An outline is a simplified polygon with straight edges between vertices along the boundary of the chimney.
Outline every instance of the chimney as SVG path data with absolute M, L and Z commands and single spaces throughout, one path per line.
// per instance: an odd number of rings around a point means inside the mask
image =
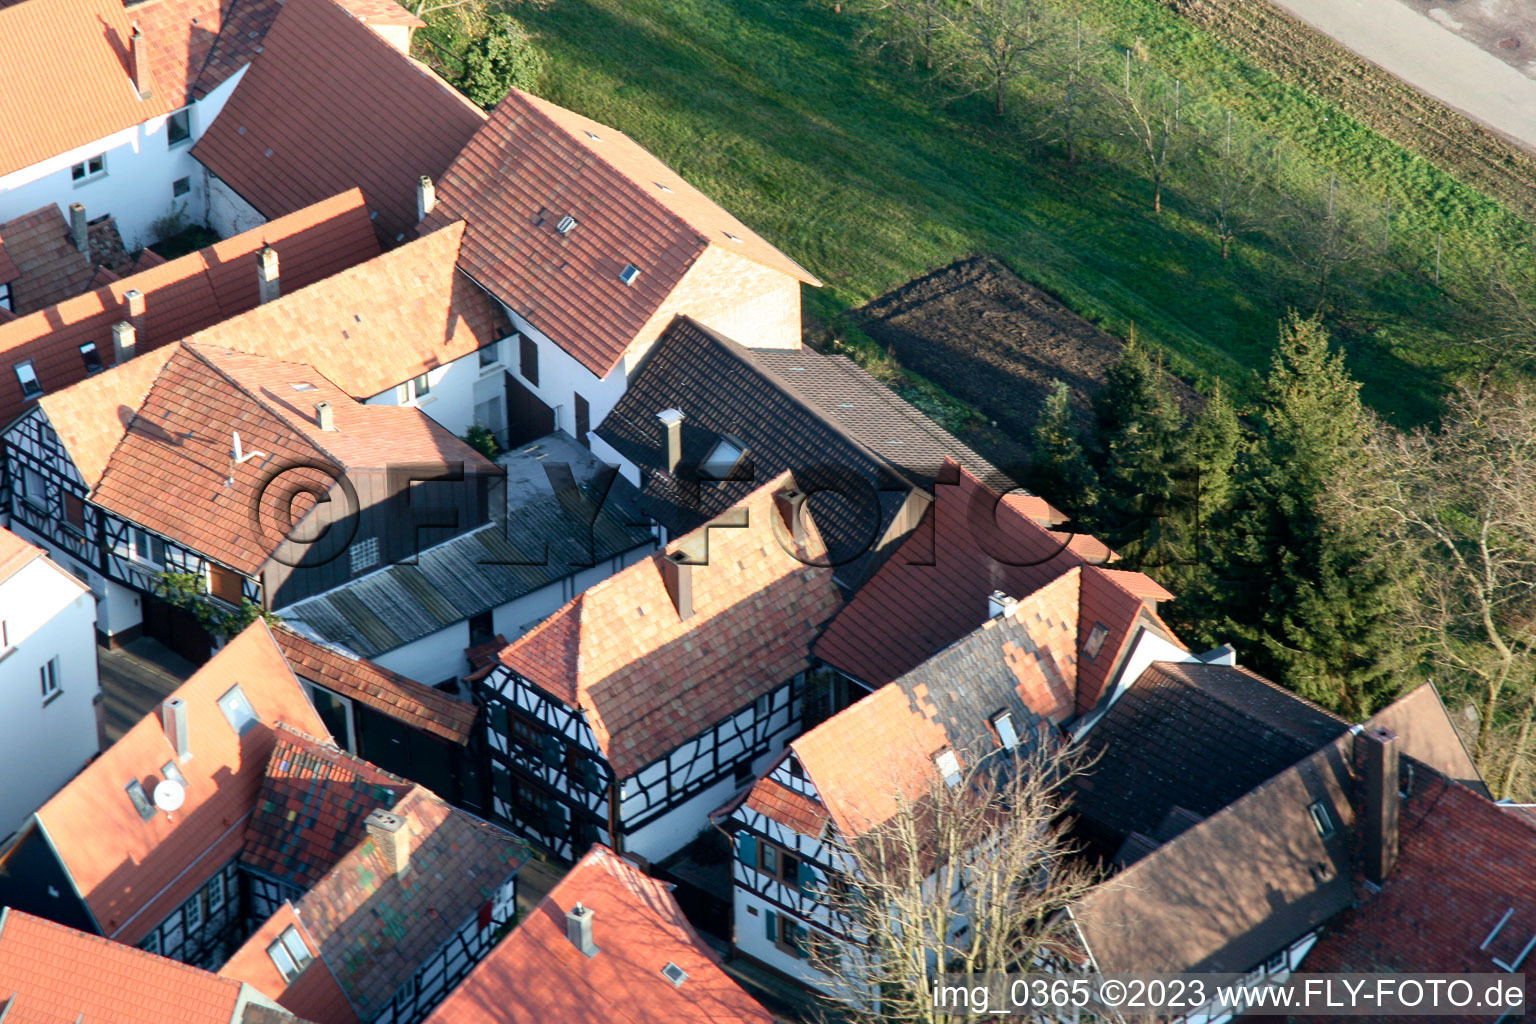
M 681 425 L 683 421 L 683 413 L 676 409 L 667 409 L 657 414 L 664 427 L 665 441 L 666 472 L 675 476 L 681 459 Z
M 315 404 L 316 423 L 321 431 L 332 431 L 336 429 L 334 422 L 334 411 L 332 405 L 327 401 L 322 401 Z
M 279 263 L 277 251 L 267 244 L 258 254 L 258 274 L 259 304 L 266 304 L 280 297 Z
M 594 912 L 578 901 L 572 909 L 566 913 L 566 933 L 570 942 L 587 957 L 593 957 L 600 951 L 593 941 L 593 926 Z
M 1016 600 L 1000 591 L 993 591 L 988 597 L 988 618 L 995 618 L 1012 612 L 1017 604 Z
M 119 321 L 112 326 L 114 365 L 120 365 L 133 358 L 136 353 L 136 328 L 130 323 L 126 321 Z
M 125 319 L 133 321 L 145 313 L 146 302 L 144 294 L 137 289 L 130 289 L 124 293 Z
M 166 736 L 176 753 L 178 761 L 185 761 L 190 755 L 187 712 L 185 703 L 181 698 L 169 697 L 161 704 L 161 719 Z
M 797 548 L 803 547 L 806 540 L 806 530 L 804 520 L 803 507 L 806 497 L 804 493 L 791 486 L 777 492 L 773 496 L 775 507 L 786 531 Z
M 1388 729 L 1378 728 L 1362 732 L 1357 741 L 1365 746 L 1365 782 L 1366 786 L 1363 831 L 1365 876 L 1371 882 L 1380 886 L 1389 876 L 1397 860 L 1399 847 L 1399 774 L 1396 735 Z
M 70 205 L 70 226 L 72 241 L 77 250 L 83 253 L 88 252 L 89 244 L 86 210 L 82 203 L 76 202 Z
M 403 874 L 409 863 L 410 853 L 408 841 L 408 831 L 402 816 L 377 808 L 366 817 L 365 826 L 366 833 L 374 842 L 380 854 L 395 876 Z
M 667 590 L 672 599 L 680 620 L 687 620 L 693 613 L 692 588 L 691 574 L 693 566 L 687 561 L 688 555 L 683 551 L 679 550 L 665 554 L 661 561 L 662 576 Z
M 423 175 L 418 178 L 417 189 L 417 213 L 418 221 L 423 220 L 434 211 L 436 201 L 434 184 L 429 176 Z
M 152 94 L 148 69 L 148 58 L 142 32 L 135 23 L 130 39 L 130 55 L 133 85 L 140 100 L 148 99 Z

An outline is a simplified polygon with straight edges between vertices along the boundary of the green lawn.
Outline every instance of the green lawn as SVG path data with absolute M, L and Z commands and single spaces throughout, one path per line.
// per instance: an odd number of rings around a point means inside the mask
M 1069 172 L 1048 159 L 1030 158 L 1016 136 L 999 127 L 981 102 L 942 103 L 900 68 L 875 65 L 854 52 L 853 17 L 811 0 L 556 0 L 545 9 L 516 8 L 549 56 L 542 92 L 551 99 L 626 131 L 827 282 L 807 308 L 835 326 L 843 312 L 961 255 L 990 251 L 1087 317 L 1122 335 L 1131 325 L 1171 353 L 1176 367 L 1199 379 L 1221 374 L 1244 389 L 1250 370 L 1264 368 L 1288 293 L 1274 284 L 1294 274 L 1279 254 L 1243 246 L 1225 263 L 1208 233 L 1177 197 L 1159 218 L 1149 213 L 1145 181 L 1107 163 Z M 1154 61 L 1303 151 L 1321 174 L 1330 169 L 1393 202 L 1404 244 L 1419 247 L 1438 230 L 1446 233 L 1447 251 L 1469 251 L 1530 230 L 1501 207 L 1304 93 L 1288 88 L 1148 0 L 1088 0 L 1096 16 L 1148 41 Z M 1448 328 L 1447 300 L 1416 272 L 1393 271 L 1352 299 L 1338 329 L 1372 405 L 1406 423 L 1427 418 L 1462 352 Z

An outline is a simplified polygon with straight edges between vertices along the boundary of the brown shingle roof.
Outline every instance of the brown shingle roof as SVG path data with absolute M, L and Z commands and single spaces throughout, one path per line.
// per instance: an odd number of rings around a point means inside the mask
M 373 809 L 392 807 L 409 789 L 411 784 L 349 753 L 286 728 L 278 728 L 254 810 L 245 831 L 242 863 L 306 890 L 357 844 L 364 820 Z
M 811 642 L 841 602 L 830 569 L 808 566 L 825 550 L 811 523 L 802 558 L 788 552 L 772 496 L 794 481 L 786 474 L 753 492 L 734 511 L 669 545 L 668 551 L 685 550 L 706 563 L 692 567 L 693 616 L 681 621 L 661 575 L 662 554 L 650 556 L 592 587 L 500 653 L 500 662 L 557 698 L 585 710 L 599 744 L 619 777 L 626 777 L 808 667 Z
M 312 640 L 287 628 L 277 627 L 274 635 L 296 674 L 404 722 L 415 728 L 462 745 L 467 743 L 476 714 L 474 705 L 403 676 L 365 659 L 358 658 Z
M 483 121 L 485 116 L 427 68 L 403 54 L 332 0 L 288 0 L 263 41 L 262 48 L 218 117 L 195 146 L 193 155 L 263 214 L 274 218 L 346 188 L 360 187 L 377 216 L 376 227 L 387 244 L 410 235 L 416 228 L 416 187 L 420 175 L 440 177 Z
M 79 294 L 86 289 L 95 272 L 89 259 L 74 246 L 67 221 L 56 205 L 50 204 L 0 225 L 0 240 L 16 272 L 11 281 L 13 311 L 20 317 Z
M 217 348 L 205 341 L 184 341 L 166 362 L 112 454 L 91 498 L 103 507 L 246 574 L 256 574 L 287 536 L 261 525 L 288 523 L 291 510 L 281 504 L 288 490 L 266 486 L 279 474 L 325 493 L 346 470 L 381 470 L 391 465 L 462 464 L 466 473 L 499 471 L 490 462 L 414 407 L 367 406 L 356 402 L 309 366 Z M 335 430 L 321 431 L 315 421 L 314 404 L 323 400 L 332 403 Z M 240 465 L 232 465 L 232 434 L 238 432 L 243 453 L 264 453 Z M 294 384 L 310 386 L 300 393 Z
M 137 350 L 141 355 L 258 306 L 256 253 L 268 244 L 278 252 L 281 284 L 296 291 L 377 255 L 379 249 L 359 192 L 352 190 L 172 261 L 149 262 L 140 270 L 81 296 L 78 288 L 58 304 L 0 326 L 0 365 L 31 358 L 42 389 L 49 395 L 90 376 L 79 347 L 93 343 L 102 366 L 114 365 L 113 325 L 128 318 L 123 297 L 132 289 L 144 295 L 144 313 L 135 319 Z M 0 423 L 8 422 L 28 406 L 14 373 L 0 373 Z
M 595 846 L 426 1020 L 425 1024 L 479 1024 L 490 1019 L 511 1024 L 771 1024 L 775 1020 L 722 970 L 717 957 L 692 929 L 666 885 L 645 875 L 603 846 Z M 566 913 L 578 903 L 592 910 L 596 956 L 586 957 L 565 936 Z M 661 973 L 670 963 L 683 971 L 687 979 L 678 985 Z
M 437 183 L 438 210 L 424 223 L 437 226 L 460 217 L 470 224 L 460 265 L 473 277 L 599 376 L 606 376 L 631 345 L 655 340 L 639 336 L 695 260 L 712 244 L 814 286 L 818 281 L 623 133 L 514 88 Z M 640 269 L 640 276 L 627 286 L 618 277 L 628 263 Z M 567 214 L 575 219 L 576 227 L 563 235 L 556 227 Z
M 229 1024 L 242 994 L 239 982 L 15 910 L 0 910 L 0 983 L 7 1024 L 53 1024 L 65 1021 L 110 1021 L 114 1024 Z
M 140 99 L 127 70 L 131 23 L 119 0 L 28 0 L 0 9 L 0 123 L 7 127 L 0 135 L 0 175 L 7 174 L 146 121 L 183 104 L 155 82 L 148 98 Z
M 948 478 L 935 485 L 935 499 L 916 530 L 880 567 L 818 641 L 815 652 L 820 659 L 875 687 L 910 671 L 938 650 L 970 632 L 987 618 L 988 596 L 997 589 L 1014 598 L 1032 593 L 1073 566 L 1106 561 L 1113 553 L 1091 536 L 1049 531 L 1033 518 L 1046 512 L 1039 500 L 1013 494 L 1002 500 L 971 473 L 950 462 Z M 1115 591 L 1123 589 L 1107 585 L 1084 596 L 1091 610 L 1094 598 L 1103 596 L 1112 607 L 1119 607 Z M 1113 651 L 1105 651 L 1096 661 L 1113 662 Z
M 125 792 L 126 785 L 138 779 L 149 793 L 162 777 L 162 766 L 176 757 L 157 715 L 146 716 L 38 810 L 37 817 L 100 928 L 109 937 L 133 945 L 240 851 L 245 817 L 253 808 L 274 739 L 274 727 L 282 722 L 312 736 L 330 737 L 286 663 L 265 624 L 258 619 L 174 692 L 186 705 L 191 757 L 178 765 L 186 781 L 185 801 L 174 817 L 158 813 L 143 820 Z M 238 683 L 261 722 L 238 736 L 217 705 L 217 699 Z

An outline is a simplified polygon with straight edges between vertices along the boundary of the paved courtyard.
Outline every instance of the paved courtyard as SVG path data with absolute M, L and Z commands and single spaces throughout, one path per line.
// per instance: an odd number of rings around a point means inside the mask
M 98 646 L 98 665 L 103 704 L 100 743 L 102 750 L 111 745 L 144 716 L 152 711 L 196 670 L 196 666 L 152 638 L 142 637 L 118 649 L 111 650 Z

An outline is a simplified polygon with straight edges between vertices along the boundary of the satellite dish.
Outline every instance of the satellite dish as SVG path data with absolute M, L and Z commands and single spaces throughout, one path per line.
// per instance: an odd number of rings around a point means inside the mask
M 154 789 L 153 796 L 154 803 L 157 808 L 168 813 L 179 809 L 185 801 L 185 786 L 171 779 L 165 779 L 158 783 Z

